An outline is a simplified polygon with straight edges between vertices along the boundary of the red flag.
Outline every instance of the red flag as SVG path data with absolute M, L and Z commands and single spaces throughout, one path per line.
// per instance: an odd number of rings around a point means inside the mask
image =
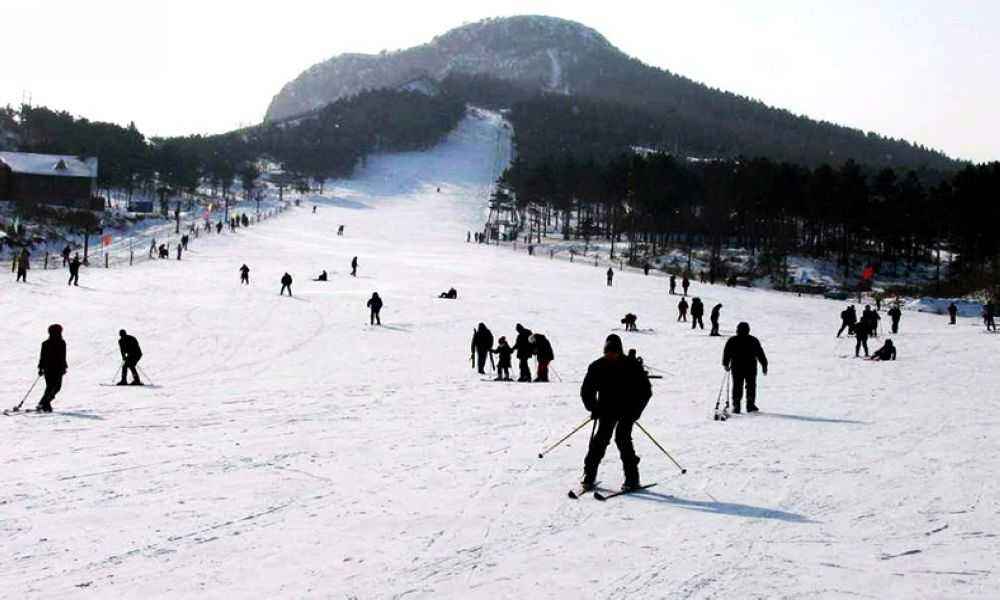
M 107 247 L 111 245 L 112 243 L 112 235 L 108 234 L 109 235 L 104 235 L 101 239 L 102 245 L 103 247 Z
M 864 270 L 862 276 L 862 280 L 869 281 L 874 278 L 875 272 L 874 266 L 868 265 Z

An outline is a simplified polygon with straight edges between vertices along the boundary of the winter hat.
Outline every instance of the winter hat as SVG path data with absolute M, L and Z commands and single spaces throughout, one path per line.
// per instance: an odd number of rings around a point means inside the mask
M 611 334 L 606 339 L 604 350 L 605 353 L 613 352 L 619 354 L 624 354 L 623 347 L 621 338 L 615 334 Z
M 57 336 L 62 334 L 63 329 L 60 324 L 53 324 L 49 326 L 48 330 L 48 334 Z
M 121 336 L 125 336 L 126 334 L 126 330 L 122 329 L 119 331 L 119 335 Z
M 505 344 L 508 342 L 504 336 L 501 336 L 498 341 L 498 343 Z
M 737 327 L 737 335 L 749 335 L 750 331 L 750 327 L 748 323 L 744 322 L 740 322 Z

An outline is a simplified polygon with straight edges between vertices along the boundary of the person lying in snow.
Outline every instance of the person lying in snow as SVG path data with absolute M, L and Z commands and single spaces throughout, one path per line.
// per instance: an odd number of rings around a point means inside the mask
M 439 298 L 444 299 L 457 299 L 457 291 L 455 288 L 451 288 L 446 292 L 442 292 L 439 296 Z
M 895 347 L 891 339 L 887 339 L 882 347 L 873 354 L 869 359 L 870 360 L 879 361 L 896 360 L 897 352 Z

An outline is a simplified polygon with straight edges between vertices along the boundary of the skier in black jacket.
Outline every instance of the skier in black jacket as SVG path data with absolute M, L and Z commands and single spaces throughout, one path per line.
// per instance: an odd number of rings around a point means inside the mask
M 520 324 L 516 324 L 517 335 L 513 349 L 516 353 L 517 358 L 519 362 L 519 375 L 518 382 L 531 382 L 531 374 L 528 362 L 533 353 L 533 349 L 531 345 L 530 338 L 532 331 L 524 327 Z
M 485 366 L 486 360 L 493 347 L 494 340 L 494 336 L 484 323 L 480 323 L 474 333 L 471 344 L 471 355 L 476 358 L 477 369 L 479 374 L 485 374 Z
M 58 324 L 53 324 L 48 328 L 49 338 L 42 343 L 38 367 L 39 376 L 44 376 L 46 384 L 45 391 L 36 408 L 37 412 L 52 412 L 51 403 L 61 389 L 63 377 L 68 368 L 66 360 L 66 344 L 62 337 L 62 327 Z
M 121 371 L 121 378 L 117 385 L 122 386 L 127 385 L 127 372 L 130 370 L 133 378 L 131 385 L 139 386 L 143 385 L 138 374 L 136 367 L 142 356 L 142 352 L 138 342 L 134 336 L 129 335 L 123 328 L 119 333 L 119 346 L 123 363 Z
M 719 329 L 719 325 L 720 313 L 723 306 L 720 302 L 713 307 L 710 315 L 711 329 L 710 336 L 720 336 Z
M 528 338 L 536 358 L 537 372 L 534 382 L 548 382 L 548 369 L 549 365 L 554 359 L 554 353 L 551 344 L 543 334 L 536 333 Z
M 671 274 L 669 280 L 669 291 L 670 295 L 674 295 L 676 292 L 676 275 Z
M 957 305 L 953 301 L 948 307 L 947 311 L 949 315 L 950 320 L 949 324 L 954 325 L 956 324 L 956 319 L 958 311 Z
M 244 285 L 249 285 L 249 276 L 250 268 L 245 264 L 243 264 L 240 269 L 240 275 L 241 285 L 246 284 Z
M 699 327 L 704 330 L 703 316 L 704 310 L 704 306 L 700 298 L 694 297 L 691 303 L 692 329 Z
M 641 487 L 638 468 L 639 458 L 635 453 L 631 437 L 633 425 L 641 416 L 652 395 L 649 381 L 639 363 L 624 356 L 621 339 L 616 335 L 611 335 L 606 339 L 603 357 L 591 363 L 581 387 L 581 396 L 584 406 L 597 422 L 596 430 L 590 442 L 584 465 L 584 475 L 581 484 L 585 490 L 593 489 L 600 463 L 613 436 L 623 464 L 625 481 L 621 489 L 626 490 Z
M 898 304 L 894 304 L 887 312 L 891 320 L 891 329 L 893 334 L 897 334 L 901 317 L 901 311 Z
M 380 312 L 383 306 L 383 302 L 377 292 L 374 292 L 371 298 L 367 301 L 366 306 L 370 308 L 370 324 L 373 325 L 377 324 L 381 326 L 380 316 Z
M 854 327 L 857 323 L 857 316 L 855 307 L 852 305 L 841 312 L 842 324 L 837 334 L 838 339 L 844 331 L 847 330 L 849 336 L 854 333 Z
M 745 386 L 747 398 L 747 412 L 757 412 L 756 399 L 756 387 L 757 363 L 759 362 L 765 377 L 768 370 L 768 361 L 758 339 L 750 334 L 750 327 L 748 323 L 742 321 L 737 328 L 737 335 L 729 339 L 725 345 L 722 362 L 723 367 L 732 374 L 733 384 L 732 395 L 733 413 L 738 415 L 741 411 L 741 403 Z
M 291 286 L 293 282 L 292 276 L 286 272 L 282 277 L 280 281 L 282 285 L 281 290 L 279 295 L 283 295 L 287 288 L 290 298 L 292 295 Z
M 505 337 L 501 336 L 498 341 L 497 349 L 493 350 L 498 356 L 497 367 L 497 376 L 495 381 L 511 381 L 510 375 L 511 361 L 511 357 L 513 353 L 513 349 L 509 346 Z
M 612 286 L 613 282 L 614 273 L 612 268 L 610 266 L 606 273 L 607 281 L 607 286 L 610 287 Z
M 680 321 L 687 322 L 687 316 L 689 305 L 685 298 L 682 298 L 678 304 L 678 317 L 677 322 L 682 322 Z
M 81 262 L 78 254 L 77 253 L 69 264 L 69 270 L 70 276 L 67 285 L 71 284 L 75 286 L 79 286 L 79 273 Z

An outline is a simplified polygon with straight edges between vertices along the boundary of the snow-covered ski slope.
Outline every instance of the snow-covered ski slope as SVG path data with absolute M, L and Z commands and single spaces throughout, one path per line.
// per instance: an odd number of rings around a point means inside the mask
M 183 261 L 153 261 L 128 269 L 84 270 L 80 288 L 66 288 L 62 272 L 29 272 L 29 285 L 0 285 L 3 405 L 14 405 L 33 380 L 38 348 L 49 322 L 64 324 L 71 365 L 53 415 L 1 417 L 3 451 L 0 493 L 0 597 L 15 598 L 999 598 L 1000 500 L 996 357 L 1000 336 L 988 335 L 971 319 L 949 328 L 943 316 L 906 313 L 898 336 L 899 362 L 880 364 L 853 359 L 853 340 L 835 339 L 840 303 L 761 291 L 692 285 L 708 309 L 722 301 L 724 334 L 746 319 L 770 356 L 772 370 L 760 383 L 761 415 L 712 422 L 723 341 L 675 322 L 675 304 L 663 278 L 622 273 L 606 288 L 603 269 L 465 243 L 466 232 L 479 226 L 498 156 L 510 148 L 498 117 L 479 113 L 433 151 L 375 158 L 355 180 L 338 182 L 312 215 L 311 202 L 251 229 L 195 240 Z M 535 455 L 588 417 L 578 399 L 579 381 L 613 330 L 662 374 L 642 423 L 689 471 L 683 477 L 638 430 L 635 437 L 644 482 L 659 482 L 649 493 L 601 501 L 566 498 L 580 475 L 589 427 L 540 461 Z M 547 334 L 555 345 L 557 381 L 547 385 L 484 382 L 469 366 L 469 340 L 479 320 L 512 341 L 516 322 Z M 141 364 L 157 388 L 102 388 L 117 376 L 117 329 L 137 334 L 146 355 Z M 612 444 L 598 478 L 610 489 L 621 484 L 621 468 Z M 365 300 L 376 289 L 385 300 L 382 328 L 369 328 Z M 294 299 L 278 297 L 279 278 L 286 269 L 295 276 Z M 641 332 L 624 334 L 618 320 L 628 311 L 638 314 Z M 239 286 L 238 267 L 250 265 L 252 286 Z M 435 299 L 451 285 L 460 293 L 457 301 Z M 331 273 L 330 283 L 309 282 L 322 268 Z M 359 256 L 359 278 L 348 276 L 350 258 Z

